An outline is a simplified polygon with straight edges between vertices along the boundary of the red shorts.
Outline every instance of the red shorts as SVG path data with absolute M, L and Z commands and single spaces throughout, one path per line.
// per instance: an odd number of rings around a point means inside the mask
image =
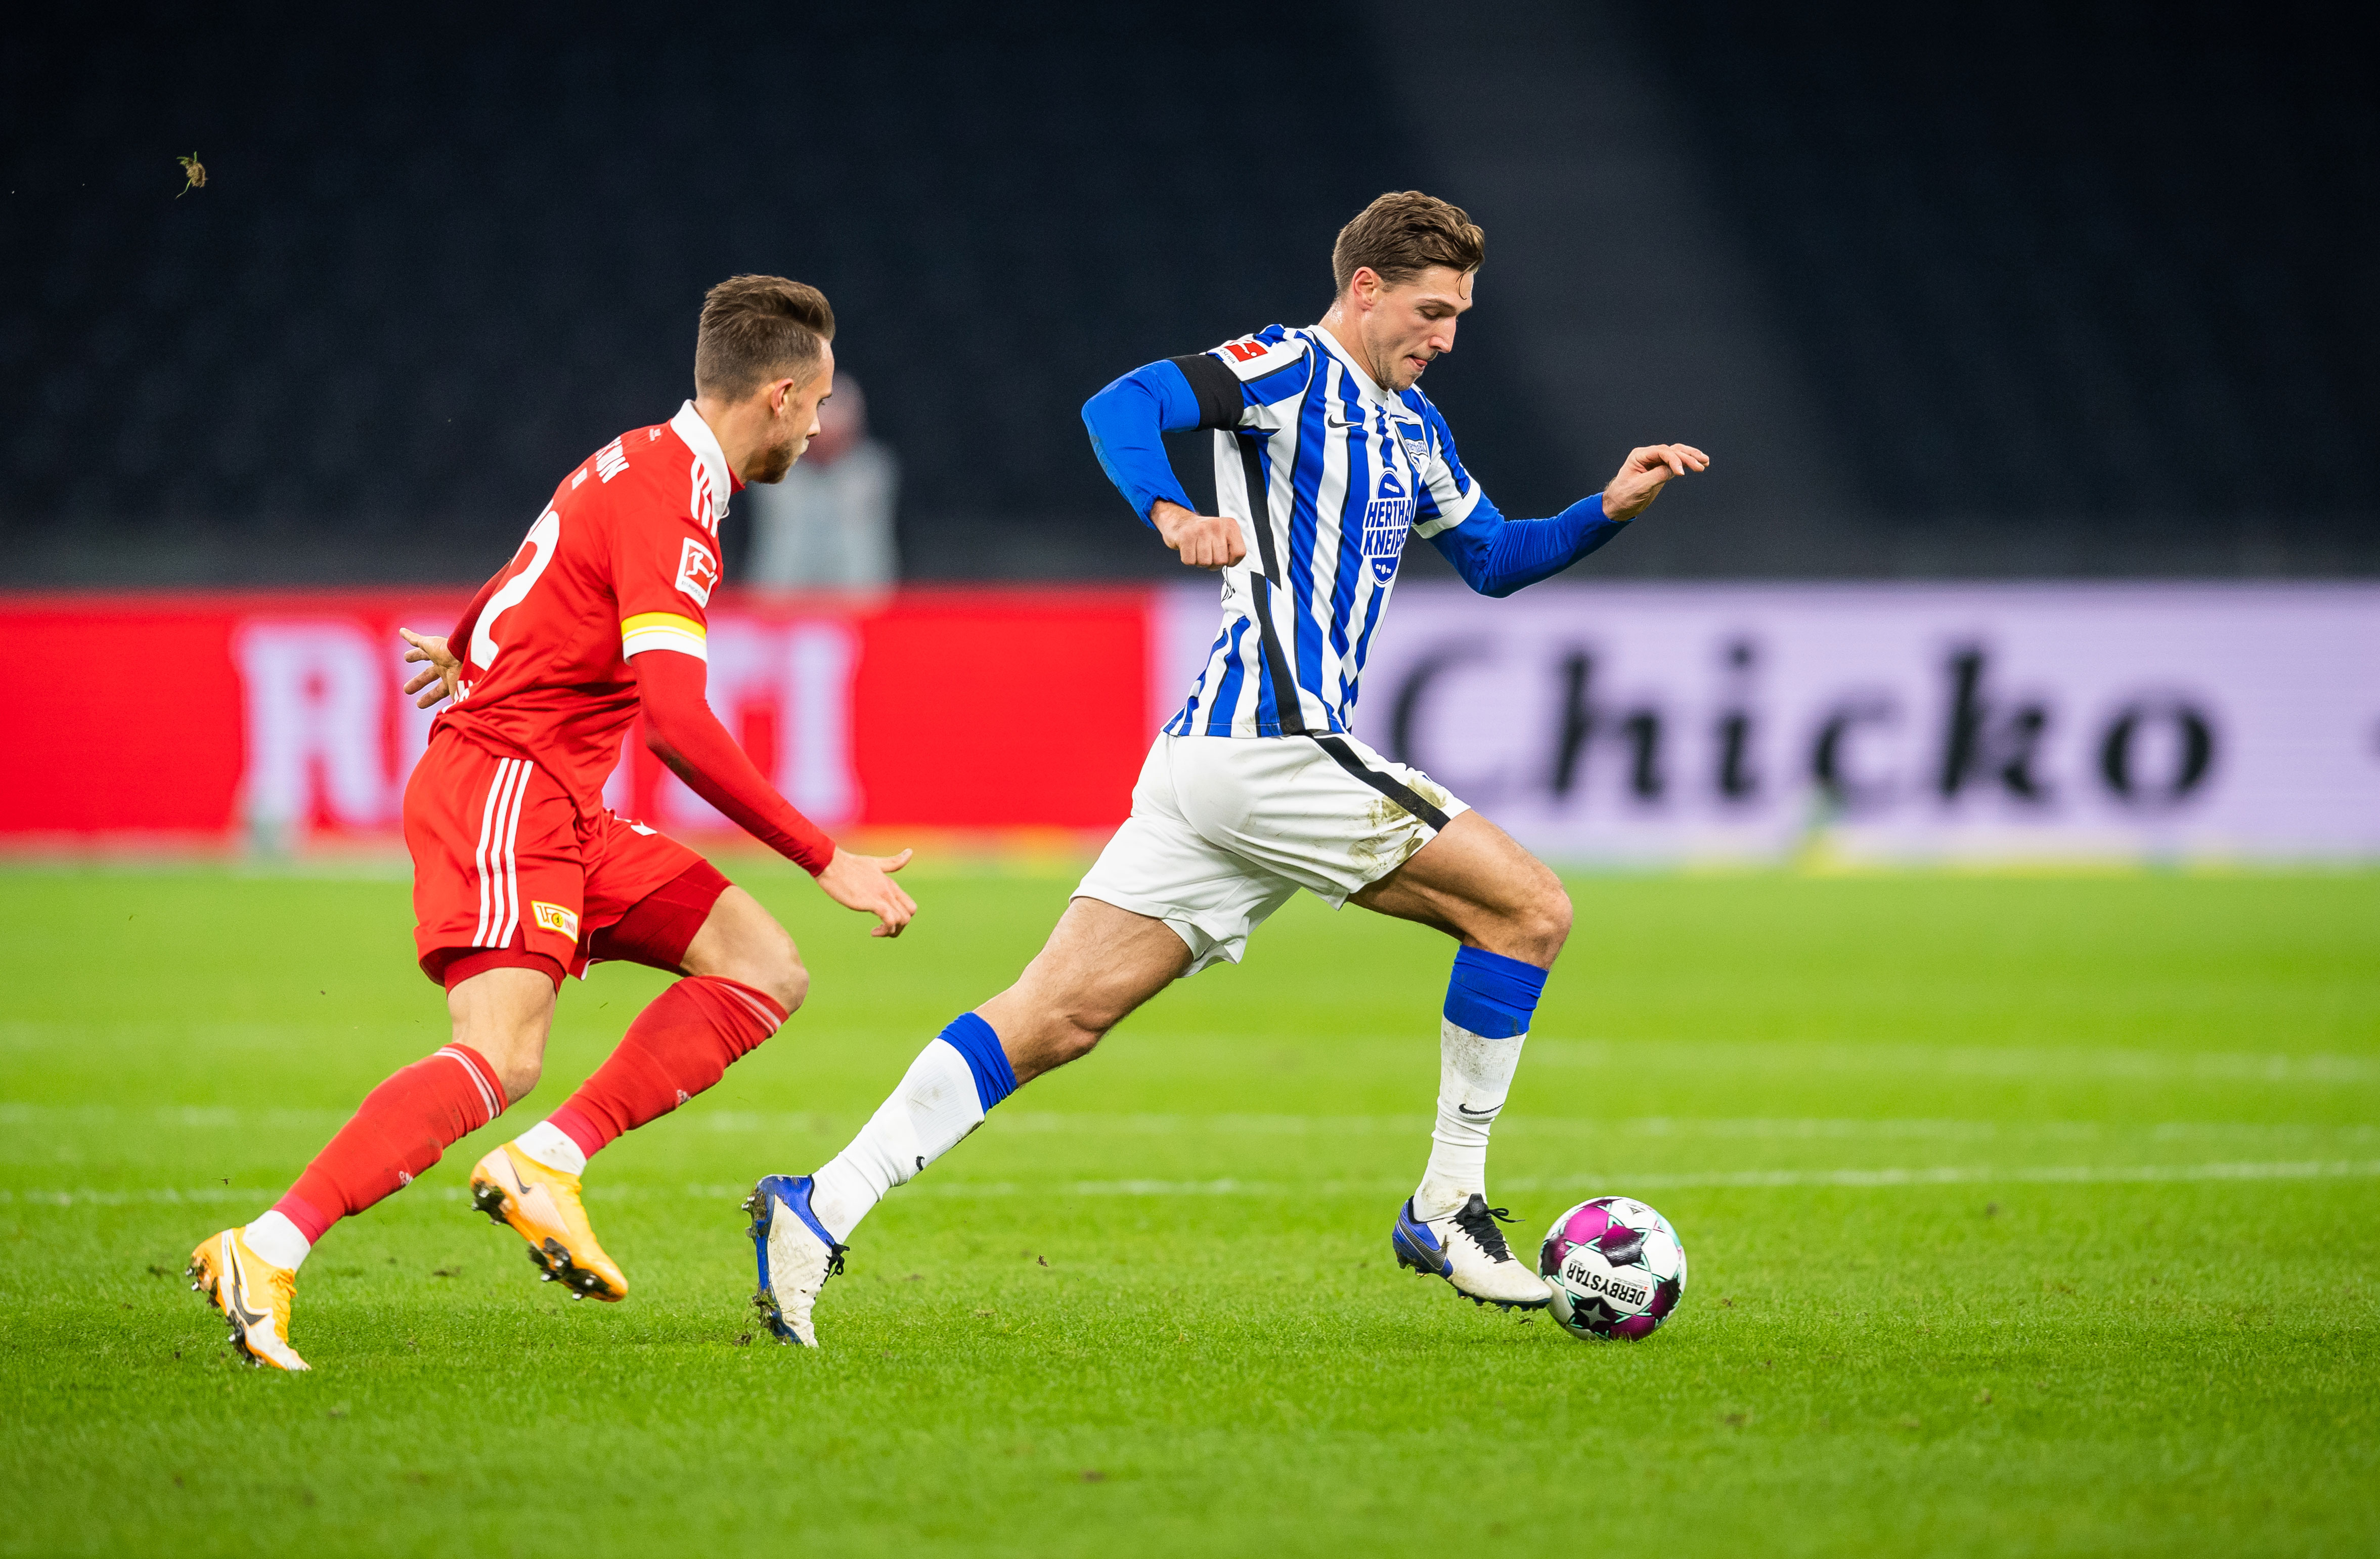
M 587 820 L 559 784 L 530 761 L 496 756 L 442 726 L 415 770 L 405 792 L 402 825 L 413 860 L 417 952 L 425 974 L 443 983 L 447 966 L 468 956 L 476 965 L 519 962 L 537 968 L 540 957 L 581 977 L 591 961 L 618 958 L 674 970 L 728 881 L 696 852 L 648 827 L 606 810 Z M 535 957 L 476 958 L 492 949 Z

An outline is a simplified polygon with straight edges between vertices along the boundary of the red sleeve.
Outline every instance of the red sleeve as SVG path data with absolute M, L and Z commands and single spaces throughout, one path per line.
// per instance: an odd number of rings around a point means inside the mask
M 835 843 L 775 791 L 710 711 L 704 697 L 708 668 L 701 659 L 675 650 L 653 648 L 633 655 L 628 662 L 637 674 L 650 746 L 700 797 L 757 838 L 817 876 L 832 861 Z
M 613 532 L 612 581 L 620 619 L 624 654 L 633 658 L 645 649 L 672 649 L 700 659 L 706 657 L 707 607 L 720 579 L 720 563 L 712 539 L 683 504 L 639 503 L 620 512 Z
M 484 608 L 511 566 L 509 561 L 504 568 L 500 569 L 485 582 L 472 600 L 448 637 L 449 651 L 459 659 L 467 658 L 470 634 Z

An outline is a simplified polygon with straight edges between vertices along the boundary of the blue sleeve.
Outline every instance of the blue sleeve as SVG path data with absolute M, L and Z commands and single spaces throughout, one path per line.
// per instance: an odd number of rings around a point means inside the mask
M 1600 493 L 1584 499 L 1552 518 L 1515 521 L 1503 517 L 1483 493 L 1463 522 L 1427 538 L 1475 592 L 1500 598 L 1560 573 L 1611 539 L 1627 524 L 1604 517 Z
M 1103 471 L 1146 524 L 1154 504 L 1161 498 L 1189 508 L 1194 506 L 1170 464 L 1161 437 L 1163 432 L 1186 430 L 1200 426 L 1201 405 L 1182 368 L 1170 359 L 1147 365 L 1111 383 L 1084 404 L 1082 415 Z

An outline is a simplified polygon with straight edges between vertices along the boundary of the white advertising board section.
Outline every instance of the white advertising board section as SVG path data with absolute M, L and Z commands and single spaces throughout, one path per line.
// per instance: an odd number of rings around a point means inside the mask
M 1402 586 L 1388 606 L 1364 679 L 1354 733 L 1382 752 L 1417 764 L 1540 853 L 1568 859 L 1777 859 L 1817 842 L 1854 860 L 2380 858 L 2380 588 L 2359 586 L 1543 586 L 1500 602 L 1431 581 Z M 1189 586 L 1169 593 L 1161 614 L 1159 708 L 1177 708 L 1219 622 L 1214 591 Z

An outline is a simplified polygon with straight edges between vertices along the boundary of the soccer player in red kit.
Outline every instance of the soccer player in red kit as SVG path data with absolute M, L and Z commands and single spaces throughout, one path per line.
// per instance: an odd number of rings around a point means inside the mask
M 564 480 L 511 561 L 481 588 L 447 640 L 407 634 L 422 707 L 446 700 L 404 797 L 420 968 L 446 989 L 453 1041 L 382 1082 L 269 1212 L 200 1245 L 189 1275 L 230 1322 L 232 1340 L 256 1364 L 302 1370 L 287 1333 L 297 1268 L 331 1224 L 394 1193 L 534 1088 L 561 980 L 596 959 L 625 959 L 684 974 L 636 1018 L 612 1056 L 549 1118 L 482 1159 L 471 1175 L 474 1206 L 522 1234 L 545 1274 L 581 1297 L 619 1300 L 628 1283 L 592 1236 L 578 1196 L 586 1161 L 613 1139 L 683 1104 L 780 1028 L 805 996 L 808 979 L 791 938 L 755 900 L 686 846 L 605 809 L 601 791 L 640 713 L 650 746 L 706 801 L 813 875 L 832 899 L 879 918 L 873 934 L 897 936 L 917 907 L 890 876 L 908 860 L 844 852 L 772 789 L 706 705 L 706 610 L 720 577 L 719 527 L 735 489 L 781 480 L 818 431 L 817 408 L 832 390 L 832 311 L 818 290 L 783 278 L 743 275 L 710 289 L 700 319 L 693 398 L 672 420 L 615 437 Z

